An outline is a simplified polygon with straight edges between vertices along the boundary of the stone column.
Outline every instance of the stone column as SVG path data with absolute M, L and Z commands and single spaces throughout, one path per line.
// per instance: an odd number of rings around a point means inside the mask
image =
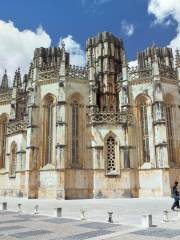
M 27 137 L 26 160 L 26 178 L 25 178 L 27 190 L 27 194 L 29 198 L 37 198 L 38 192 L 38 175 L 40 164 L 38 161 L 39 146 L 38 143 L 39 135 L 38 137 L 39 130 L 38 126 L 39 112 L 39 107 L 35 102 L 35 86 L 29 90 L 28 97 L 28 112 L 29 120 L 28 118 Z
M 66 115 L 66 65 L 66 61 L 65 46 L 66 45 L 62 44 L 62 50 L 61 48 L 62 54 L 62 59 L 60 65 L 59 74 L 59 78 L 58 95 L 56 107 L 56 167 L 60 172 L 58 175 L 59 183 L 57 183 L 57 198 L 64 198 L 64 181 L 65 177 L 64 174 L 66 155 L 66 134 L 67 130 Z
M 155 56 L 155 61 L 154 59 L 152 66 L 153 70 L 154 90 L 154 94 L 153 92 L 154 97 L 153 106 L 153 120 L 154 134 L 155 154 L 156 161 L 154 161 L 154 167 L 159 168 L 168 168 L 169 166 L 168 159 L 167 136 L 166 123 L 165 108 L 165 104 L 163 99 L 162 86 L 160 75 L 159 66 L 156 54 Z

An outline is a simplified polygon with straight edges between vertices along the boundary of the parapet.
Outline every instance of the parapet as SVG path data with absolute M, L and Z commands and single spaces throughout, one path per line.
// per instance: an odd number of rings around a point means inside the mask
M 165 47 L 163 48 L 153 47 L 149 47 L 143 51 L 138 53 L 138 64 L 141 69 L 148 65 L 152 65 L 152 62 L 156 59 L 158 61 L 159 65 L 164 65 L 173 68 L 173 56 L 172 49 L 170 48 Z
M 120 39 L 116 37 L 110 32 L 101 32 L 103 33 L 98 33 L 96 37 L 94 37 L 88 38 L 87 42 L 86 43 L 86 49 L 88 49 L 88 48 L 97 46 L 99 43 L 110 42 L 108 43 L 113 43 L 115 47 L 117 47 L 124 48 L 123 43 L 124 42 Z
M 43 69 L 56 68 L 58 65 L 59 67 L 62 60 L 63 53 L 63 49 L 62 49 L 58 47 L 54 47 L 46 48 L 40 47 L 42 48 L 36 48 L 34 54 L 34 62 L 35 66 L 36 66 Z M 66 65 L 70 64 L 69 63 L 69 53 L 65 53 L 66 59 Z

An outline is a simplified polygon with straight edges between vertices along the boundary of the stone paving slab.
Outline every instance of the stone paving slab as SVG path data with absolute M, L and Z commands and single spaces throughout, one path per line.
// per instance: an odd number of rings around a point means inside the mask
M 113 212 L 113 221 L 117 223 L 128 225 L 132 225 L 136 226 L 141 224 L 141 216 L 144 214 L 153 214 L 153 224 L 158 225 L 161 220 L 162 222 L 163 214 L 164 210 L 170 210 L 170 217 L 173 218 L 175 214 L 174 212 L 171 212 L 171 206 L 174 200 L 170 198 L 154 198 L 138 199 L 132 198 L 110 199 L 98 199 L 64 200 L 42 199 L 32 199 L 16 198 L 0 197 L 0 202 L 7 202 L 8 211 L 18 211 L 18 203 L 22 204 L 22 211 L 28 214 L 32 214 L 36 205 L 40 206 L 39 207 L 39 213 L 45 215 L 54 216 L 55 212 L 54 208 L 62 207 L 62 216 L 68 218 L 80 219 L 81 215 L 80 213 L 80 209 L 85 209 L 85 215 L 87 220 L 92 221 L 101 221 L 99 222 L 107 221 L 108 217 L 108 212 Z
M 166 240 L 170 239 L 175 240 L 180 240 L 180 230 L 179 225 L 180 227 L 180 221 L 169 221 L 171 222 L 162 223 L 157 227 L 153 227 L 144 229 L 136 230 L 123 234 L 119 234 L 119 236 L 113 237 L 113 236 L 105 238 L 102 239 L 113 240 Z
M 180 230 L 178 229 L 173 229 L 157 228 L 150 228 L 148 229 L 142 230 L 134 232 L 132 233 L 136 235 L 141 235 L 151 237 L 151 236 L 154 237 L 169 238 L 173 238 L 179 236 L 180 239 Z
M 98 236 L 100 240 L 102 236 L 107 236 L 110 234 L 117 232 L 121 229 L 127 229 L 131 230 L 131 226 L 125 226 L 118 224 L 114 224 L 98 222 L 85 221 L 73 219 L 63 218 L 56 218 L 38 215 L 31 215 L 19 213 L 15 213 L 6 211 L 0 211 L 0 239 L 7 240 L 21 239 L 28 240 L 39 240 L 43 239 L 44 240 L 83 240 L 90 239 Z
M 100 229 L 102 230 L 93 231 L 80 234 L 74 235 L 67 237 L 63 238 L 63 240 L 81 240 L 88 239 L 93 237 L 102 236 L 107 234 L 111 234 L 112 232 L 108 230 L 104 230 Z

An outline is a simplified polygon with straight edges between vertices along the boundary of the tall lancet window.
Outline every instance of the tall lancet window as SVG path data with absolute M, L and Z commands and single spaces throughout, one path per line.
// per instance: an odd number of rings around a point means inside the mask
M 173 114 L 174 114 L 173 110 L 174 98 L 171 94 L 168 94 L 164 97 L 166 109 L 166 126 L 167 132 L 168 154 L 169 162 L 176 162 L 176 155 L 174 149 L 174 147 L 176 143 L 174 140 L 173 122 Z
M 48 129 L 48 163 L 51 163 L 52 161 L 52 148 L 53 132 L 53 101 L 51 98 L 48 103 L 48 107 L 47 105 L 48 111 L 48 117 L 47 121 L 48 123 L 47 122 L 48 127 L 47 125 Z
M 43 165 L 49 164 L 52 163 L 53 144 L 53 116 L 54 100 L 53 96 L 49 95 L 45 98 L 44 106 L 43 123 Z
M 149 143 L 148 125 L 147 108 L 146 104 L 141 104 L 140 110 L 141 118 L 141 127 L 142 139 L 143 155 L 143 161 L 145 162 L 149 162 L 150 160 Z
M 79 113 L 79 106 L 78 102 L 74 100 L 72 103 L 72 163 L 74 164 L 78 164 L 79 162 L 79 134 L 78 129 Z
M 11 151 L 9 165 L 9 177 L 16 177 L 16 173 L 17 157 L 17 146 L 15 142 L 14 141 L 11 145 Z
M 140 97 L 139 101 L 139 105 L 138 109 L 140 118 L 139 121 L 140 128 L 141 134 L 142 156 L 142 161 L 143 163 L 148 162 L 150 162 L 150 156 L 149 143 L 149 139 L 148 122 L 148 108 L 147 99 L 144 97 Z
M 5 161 L 6 145 L 6 119 L 7 121 L 6 116 L 2 116 L 0 119 L 0 168 L 4 168 L 5 166 Z
M 166 107 L 166 113 L 167 123 L 166 121 L 167 125 L 167 132 L 168 144 L 169 160 L 171 162 L 175 161 L 174 160 L 173 155 L 173 134 L 172 125 L 172 121 L 171 116 L 172 118 L 172 112 L 171 105 L 167 104 Z

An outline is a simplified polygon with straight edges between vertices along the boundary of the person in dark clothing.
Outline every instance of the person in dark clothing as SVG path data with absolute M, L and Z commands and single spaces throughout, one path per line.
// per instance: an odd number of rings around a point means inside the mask
M 178 183 L 176 180 L 175 184 L 172 189 L 172 197 L 174 198 L 174 202 L 171 208 L 174 212 L 174 209 L 175 207 L 180 208 L 179 205 L 179 192 L 177 188 L 178 187 Z

